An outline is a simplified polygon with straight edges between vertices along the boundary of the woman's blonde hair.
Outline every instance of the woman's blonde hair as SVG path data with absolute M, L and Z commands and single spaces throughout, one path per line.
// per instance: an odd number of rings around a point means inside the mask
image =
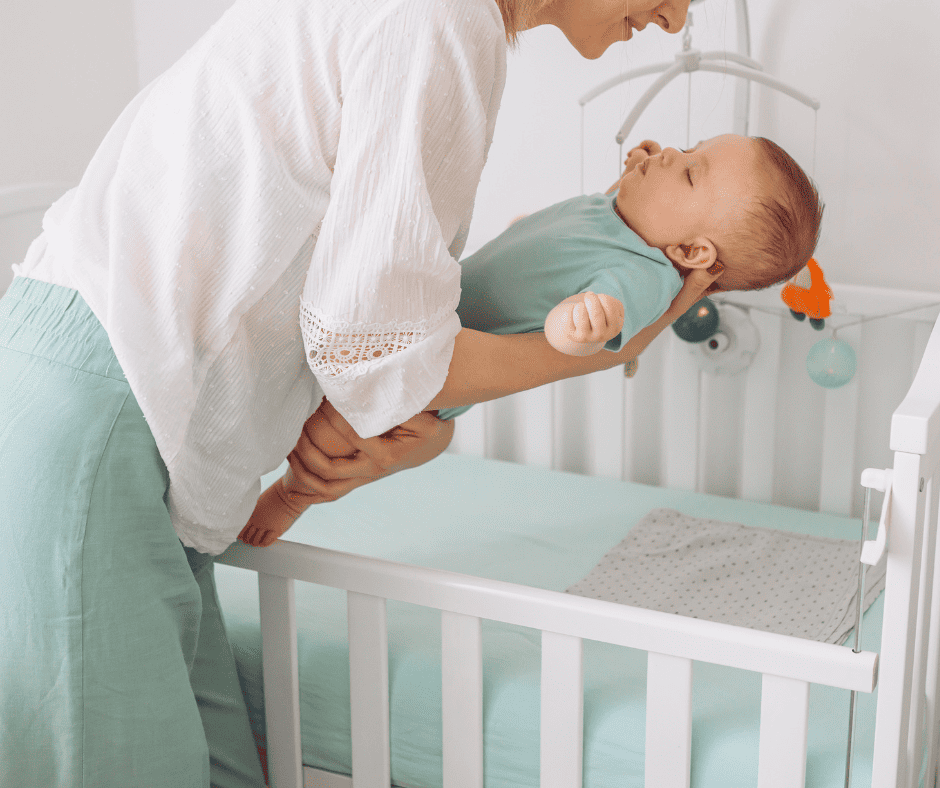
M 549 0 L 496 0 L 503 19 L 507 41 L 510 47 L 515 47 L 518 41 L 518 34 L 530 27 L 533 16 L 543 7 L 548 4 Z

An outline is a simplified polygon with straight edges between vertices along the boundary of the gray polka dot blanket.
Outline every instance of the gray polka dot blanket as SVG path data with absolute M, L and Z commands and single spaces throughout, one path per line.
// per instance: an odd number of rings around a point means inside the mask
M 856 614 L 860 541 L 843 540 L 691 517 L 671 509 L 654 509 L 580 581 L 568 588 L 567 593 L 676 614 L 831 643 L 842 643 L 854 627 Z M 885 559 L 876 567 L 866 567 L 864 606 L 866 611 L 885 587 Z

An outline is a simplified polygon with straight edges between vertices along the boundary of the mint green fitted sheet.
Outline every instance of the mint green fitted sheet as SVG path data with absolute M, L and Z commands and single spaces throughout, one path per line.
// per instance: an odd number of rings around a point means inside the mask
M 310 508 L 284 539 L 355 553 L 561 591 L 584 576 L 652 508 L 669 507 L 693 516 L 839 538 L 859 538 L 859 520 L 447 454 L 424 466 L 364 487 L 335 503 Z M 441 746 L 440 619 L 438 611 L 389 601 L 388 606 L 391 754 L 392 783 L 410 788 L 441 786 Z M 539 631 L 485 621 L 483 625 L 485 774 L 487 788 L 538 786 Z M 349 693 L 345 592 L 296 583 L 300 669 L 303 763 L 337 773 L 350 774 Z M 643 786 L 646 653 L 589 641 L 585 642 L 584 721 L 584 788 Z M 693 687 L 692 788 L 732 788 L 756 785 L 761 675 L 695 662 Z M 264 735 L 257 581 L 253 572 L 218 564 L 216 576 L 220 600 L 257 737 Z M 850 692 L 811 685 L 807 788 L 843 787 Z M 854 787 L 870 786 L 876 692 L 860 695 Z M 879 650 L 883 596 L 865 614 L 863 649 Z M 280 475 L 280 471 L 262 479 L 265 487 Z

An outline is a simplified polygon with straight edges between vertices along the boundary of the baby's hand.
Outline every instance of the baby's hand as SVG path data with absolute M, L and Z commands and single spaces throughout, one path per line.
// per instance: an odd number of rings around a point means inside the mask
M 557 350 L 568 355 L 581 356 L 590 355 L 599 351 L 606 342 L 619 334 L 623 327 L 624 317 L 623 305 L 619 300 L 607 295 L 589 292 L 568 298 L 553 309 L 546 320 L 545 332 L 548 342 Z
M 629 151 L 628 156 L 624 163 L 625 165 L 625 173 L 630 172 L 644 160 L 661 152 L 661 147 L 657 142 L 649 140 L 645 140 Z

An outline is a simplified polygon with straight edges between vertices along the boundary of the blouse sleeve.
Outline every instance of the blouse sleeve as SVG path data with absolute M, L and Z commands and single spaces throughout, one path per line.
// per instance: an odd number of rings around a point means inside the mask
M 363 438 L 380 434 L 420 412 L 443 387 L 460 324 L 455 310 L 460 294 L 460 267 L 456 259 L 472 213 L 474 197 L 490 142 L 505 76 L 505 44 L 502 23 L 494 3 L 466 4 L 458 14 L 451 3 L 423 4 L 399 3 L 363 31 L 343 62 L 341 127 L 329 203 L 314 251 L 301 302 L 301 326 L 308 362 L 329 400 Z

